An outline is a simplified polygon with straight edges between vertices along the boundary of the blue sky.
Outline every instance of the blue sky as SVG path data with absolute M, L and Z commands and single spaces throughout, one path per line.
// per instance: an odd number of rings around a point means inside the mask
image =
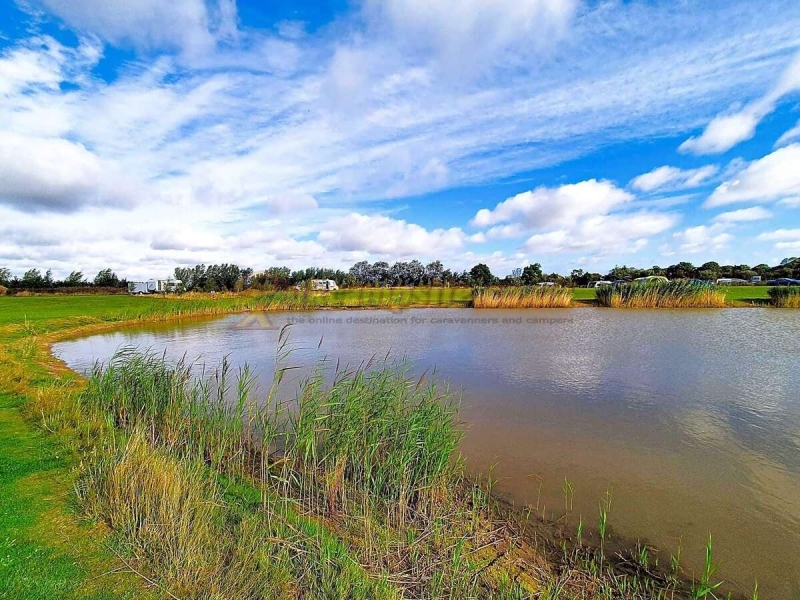
M 300 3 L 233 0 L 0 0 L 0 264 L 18 273 L 35 266 L 63 275 L 79 268 L 90 274 L 108 265 L 129 278 L 165 275 L 178 265 L 231 261 L 259 269 L 270 265 L 346 267 L 360 260 L 440 259 L 459 270 L 486 261 L 499 276 L 531 262 L 541 262 L 547 271 L 577 268 L 602 272 L 618 264 L 667 265 L 678 261 L 771 264 L 800 253 L 800 2 L 752 1 L 410 0 L 332 0 Z

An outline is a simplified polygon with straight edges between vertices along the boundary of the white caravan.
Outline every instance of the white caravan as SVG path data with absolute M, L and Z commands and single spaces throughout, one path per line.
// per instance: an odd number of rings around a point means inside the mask
M 172 279 L 168 279 L 160 280 L 152 279 L 147 281 L 129 282 L 128 287 L 129 293 L 133 295 L 140 295 L 156 293 L 173 293 L 177 292 L 183 281 Z
M 312 279 L 310 282 L 310 289 L 313 291 L 335 291 L 339 290 L 337 283 L 333 280 Z

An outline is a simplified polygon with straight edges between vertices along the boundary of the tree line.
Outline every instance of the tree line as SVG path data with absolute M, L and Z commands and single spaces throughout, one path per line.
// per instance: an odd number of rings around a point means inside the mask
M 83 272 L 78 270 L 72 272 L 62 280 L 54 278 L 50 269 L 43 272 L 39 269 L 34 268 L 26 271 L 20 276 L 13 275 L 10 269 L 0 266 L 0 286 L 12 291 L 21 290 L 33 291 L 62 289 L 67 288 L 127 288 L 127 281 L 118 277 L 110 268 L 100 270 L 93 279 L 87 279 Z
M 605 273 L 593 272 L 575 269 L 568 274 L 545 273 L 538 262 L 516 269 L 502 278 L 496 276 L 486 264 L 480 263 L 468 270 L 459 271 L 448 268 L 439 260 L 424 264 L 417 260 L 389 263 L 384 261 L 355 263 L 349 270 L 313 267 L 294 271 L 287 267 L 272 267 L 256 272 L 251 268 L 227 263 L 174 268 L 174 278 L 182 281 L 185 291 L 228 291 L 286 289 L 301 285 L 311 279 L 328 279 L 336 281 L 338 287 L 452 286 L 529 285 L 549 281 L 563 286 L 578 287 L 600 280 L 626 280 L 655 275 L 662 275 L 670 279 L 690 279 L 715 280 L 719 278 L 734 278 L 747 280 L 754 276 L 761 276 L 764 280 L 784 277 L 800 279 L 800 257 L 785 258 L 779 265 L 722 265 L 712 261 L 696 266 L 689 262 L 681 262 L 665 267 L 655 266 L 648 268 L 617 266 Z M 12 275 L 11 269 L 0 267 L 0 286 L 13 293 L 24 290 L 39 291 L 66 289 L 95 288 L 119 289 L 127 287 L 127 280 L 119 277 L 111 268 L 100 270 L 91 281 L 80 271 L 74 271 L 62 280 L 54 279 L 51 270 L 30 269 L 19 276 Z

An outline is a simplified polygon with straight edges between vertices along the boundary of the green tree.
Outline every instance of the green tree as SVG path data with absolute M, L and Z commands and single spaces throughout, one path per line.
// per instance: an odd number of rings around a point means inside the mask
M 34 269 L 27 270 L 24 274 L 21 281 L 22 287 L 27 288 L 41 288 L 45 286 L 45 278 L 38 269 Z
M 179 267 L 174 268 L 174 278 L 177 280 L 182 282 L 184 290 L 191 290 L 193 287 L 193 283 L 192 278 L 193 270 L 189 268 Z
M 10 269 L 6 268 L 0 268 L 0 285 L 7 286 L 11 281 L 11 273 Z
M 64 280 L 64 284 L 68 286 L 80 286 L 86 283 L 84 275 L 81 271 L 74 271 Z
M 521 277 L 521 283 L 524 285 L 533 285 L 544 280 L 541 264 L 539 263 L 534 263 L 527 266 L 522 270 Z
M 486 264 L 481 263 L 474 266 L 469 273 L 469 279 L 473 286 L 486 286 L 491 285 L 494 281 L 494 277 L 490 269 Z
M 428 285 L 432 285 L 443 282 L 444 266 L 442 262 L 438 260 L 436 260 L 425 266 L 425 281 Z
M 683 279 L 695 277 L 696 273 L 696 269 L 692 263 L 686 262 L 681 262 L 667 267 L 666 271 L 668 279 Z
M 119 285 L 120 281 L 117 275 L 113 272 L 111 268 L 100 270 L 94 279 L 94 285 L 98 287 L 116 287 Z

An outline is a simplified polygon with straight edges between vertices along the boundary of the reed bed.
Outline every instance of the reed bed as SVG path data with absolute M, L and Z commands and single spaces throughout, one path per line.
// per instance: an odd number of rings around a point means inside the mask
M 579 531 L 577 543 L 537 547 L 528 531 L 538 523 L 498 505 L 489 484 L 468 480 L 457 448 L 461 438 L 455 397 L 425 378 L 411 378 L 402 362 L 378 361 L 357 369 L 316 369 L 293 394 L 282 393 L 291 353 L 283 333 L 273 387 L 258 395 L 249 368 L 234 370 L 225 362 L 212 372 L 185 362 L 170 364 L 161 356 L 122 350 L 107 366 L 97 365 L 71 416 L 82 439 L 83 467 L 75 489 L 84 515 L 109 524 L 125 554 L 172 598 L 415 599 L 482 599 L 675 598 L 690 597 L 691 589 L 677 572 L 655 578 L 652 565 L 637 558 L 605 557 L 602 549 L 584 543 L 591 533 Z
M 158 355 L 122 350 L 107 367 L 97 367 L 79 401 L 87 413 L 110 420 L 115 429 L 145 431 L 151 444 L 167 449 L 175 456 L 205 463 L 224 474 L 267 479 L 276 475 L 274 464 L 280 465 L 278 480 L 291 483 L 311 500 L 323 500 L 327 506 L 335 504 L 343 486 L 402 509 L 415 510 L 424 504 L 425 496 L 447 477 L 453 465 L 452 457 L 461 436 L 454 424 L 455 406 L 431 384 L 406 380 L 401 365 L 391 363 L 369 370 L 336 370 L 331 386 L 323 386 L 321 372 L 304 381 L 298 397 L 291 402 L 276 402 L 274 392 L 257 401 L 252 392 L 252 377 L 246 368 L 233 373 L 226 361 L 210 375 L 202 372 L 195 377 L 192 364 L 170 364 Z M 404 519 L 403 510 L 396 517 Z
M 477 308 L 497 309 L 518 308 L 567 308 L 572 306 L 572 290 L 568 288 L 561 288 L 553 286 L 526 286 L 522 287 L 490 287 L 473 289 L 472 298 L 472 307 Z
M 626 284 L 618 286 L 605 286 L 597 289 L 596 296 L 599 305 L 614 308 L 720 308 L 726 306 L 725 297 L 725 292 L 710 284 L 686 281 L 673 281 L 668 283 L 648 282 Z
M 779 287 L 773 287 L 768 290 L 771 303 L 774 307 L 781 308 L 800 308 L 800 286 L 783 286 Z

